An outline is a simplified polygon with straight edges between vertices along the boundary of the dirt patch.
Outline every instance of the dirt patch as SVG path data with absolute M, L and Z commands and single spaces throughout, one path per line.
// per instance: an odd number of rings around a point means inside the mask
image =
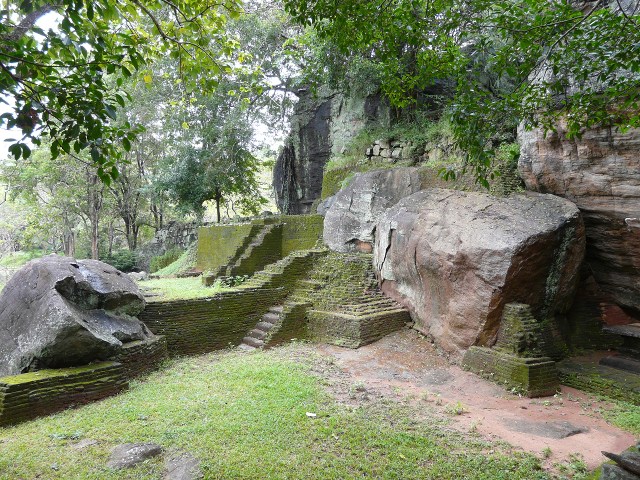
M 560 393 L 552 397 L 532 399 L 511 394 L 499 386 L 452 365 L 437 353 L 433 345 L 415 330 L 406 329 L 388 336 L 375 343 L 355 350 L 328 345 L 319 345 L 314 347 L 338 367 L 332 374 L 333 382 L 344 386 L 335 390 L 348 402 L 366 401 L 373 395 L 425 401 L 452 416 L 454 427 L 465 432 L 476 432 L 491 440 L 503 440 L 526 451 L 539 454 L 545 451 L 545 467 L 550 468 L 554 463 L 567 460 L 572 454 L 579 453 L 590 470 L 607 460 L 600 451 L 621 452 L 635 443 L 634 436 L 606 423 L 592 406 L 596 401 L 592 396 L 571 388 L 563 386 Z

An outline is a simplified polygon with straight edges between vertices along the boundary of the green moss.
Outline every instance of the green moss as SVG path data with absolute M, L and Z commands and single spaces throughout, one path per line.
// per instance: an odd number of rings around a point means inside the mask
M 561 382 L 566 385 L 604 397 L 640 406 L 640 379 L 638 375 L 604 366 L 599 365 L 590 361 L 577 358 L 570 358 L 559 363 L 559 370 Z
M 284 215 L 279 217 L 282 223 L 282 256 L 285 257 L 295 251 L 313 249 L 318 241 L 322 237 L 323 231 L 324 217 L 317 215 Z
M 406 166 L 418 166 L 421 170 L 421 177 L 423 188 L 439 187 L 466 190 L 487 191 L 476 182 L 472 174 L 459 175 L 454 179 L 447 181 L 442 179 L 441 172 L 445 170 L 462 171 L 464 153 L 457 148 L 450 125 L 444 120 L 435 122 L 424 116 L 413 121 L 396 124 L 392 129 L 382 128 L 361 131 L 347 147 L 345 154 L 333 156 L 325 166 L 322 188 L 322 200 L 332 196 L 347 185 L 350 178 L 355 174 L 385 168 L 394 168 Z M 490 193 L 497 195 L 505 195 L 525 189 L 517 171 L 517 166 L 519 155 L 519 145 L 513 142 L 502 144 L 496 151 L 493 160 L 493 176 L 488 178 L 490 185 Z M 374 141 L 378 139 L 388 141 L 394 140 L 413 145 L 414 153 L 411 157 L 397 160 L 380 160 L 366 157 L 365 150 L 371 147 Z
M 20 385 L 32 382 L 62 377 L 66 377 L 99 370 L 107 367 L 111 367 L 118 364 L 114 362 L 102 362 L 78 367 L 74 367 L 57 369 L 47 369 L 11 376 L 0 377 L 0 384 L 13 385 Z
M 522 358 L 496 350 L 476 346 L 472 346 L 466 352 L 463 359 L 463 367 L 477 374 L 501 384 L 508 388 L 532 397 L 552 395 L 559 389 L 560 385 L 555 363 L 548 358 Z
M 195 268 L 196 264 L 197 245 L 193 244 L 186 250 L 175 261 L 164 267 L 154 272 L 156 276 L 164 276 L 177 275 L 181 273 L 184 273 Z
M 198 231 L 198 236 L 197 259 L 196 264 L 198 269 L 202 271 L 214 271 L 228 263 L 252 232 L 257 232 L 256 226 L 248 223 L 237 225 L 219 225 L 208 227 L 201 227 Z

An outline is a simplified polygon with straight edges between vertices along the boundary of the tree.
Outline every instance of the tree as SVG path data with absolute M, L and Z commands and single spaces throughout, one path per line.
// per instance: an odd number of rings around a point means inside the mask
M 182 106 L 183 114 L 175 117 L 185 120 L 174 132 L 175 146 L 167 157 L 160 182 L 163 188 L 177 204 L 178 208 L 186 212 L 195 214 L 200 217 L 204 214 L 204 202 L 211 200 L 215 202 L 218 222 L 221 220 L 221 205 L 235 195 L 246 210 L 255 213 L 267 201 L 260 195 L 257 174 L 260 165 L 258 159 L 251 154 L 249 148 L 254 133 L 246 111 L 242 106 L 245 102 L 235 95 L 228 83 L 215 94 L 205 97 L 197 97 Z
M 154 73 L 149 67 L 155 58 L 172 57 L 179 66 L 185 85 L 206 92 L 214 88 L 220 77 L 234 71 L 242 62 L 235 54 L 238 45 L 234 38 L 227 36 L 225 26 L 228 19 L 241 15 L 241 0 L 119 0 L 63 0 L 53 3 L 41 0 L 22 0 L 15 2 L 8 1 L 7 8 L 0 10 L 0 92 L 5 96 L 0 98 L 10 111 L 0 115 L 0 125 L 19 129 L 23 136 L 9 147 L 15 159 L 30 157 L 27 139 L 38 145 L 42 137 L 48 137 L 53 160 L 61 153 L 72 155 L 87 151 L 101 179 L 108 181 L 118 175 L 116 163 L 122 148 L 128 150 L 138 131 L 133 124 L 115 122 L 118 108 L 126 105 L 127 93 L 120 88 L 125 80 L 138 71 L 147 83 L 152 81 Z M 37 25 L 38 20 L 50 13 L 57 14 L 57 28 L 46 31 Z
M 43 237 L 53 251 L 63 251 L 66 255 L 75 256 L 79 230 L 83 232 L 89 240 L 91 258 L 99 259 L 99 248 L 100 226 L 105 214 L 108 199 L 105 195 L 105 185 L 100 180 L 90 161 L 72 158 L 62 155 L 53 159 L 46 147 L 35 150 L 33 155 L 17 164 L 3 165 L 2 178 L 7 183 L 11 198 L 19 198 L 29 206 L 29 229 L 33 237 Z
M 466 164 L 474 169 L 479 180 L 486 184 L 492 170 L 494 139 L 504 129 L 522 120 L 527 127 L 539 126 L 547 130 L 553 129 L 559 117 L 567 119 L 570 135 L 579 135 L 582 129 L 599 124 L 627 128 L 640 126 L 638 103 L 640 92 L 640 21 L 637 2 L 606 1 L 576 2 L 561 0 L 482 0 L 478 1 L 448 0 L 384 0 L 371 2 L 320 0 L 285 0 L 285 6 L 297 22 L 314 27 L 320 38 L 330 39 L 342 54 L 359 56 L 374 62 L 380 74 L 382 89 L 396 106 L 406 107 L 416 103 L 419 92 L 438 80 L 449 79 L 455 85 L 447 108 L 458 141 L 468 155 Z

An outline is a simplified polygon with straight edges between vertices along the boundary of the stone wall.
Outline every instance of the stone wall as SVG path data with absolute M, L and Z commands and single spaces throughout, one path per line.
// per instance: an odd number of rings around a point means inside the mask
M 41 370 L 36 372 L 0 378 L 0 426 L 11 425 L 35 418 L 39 416 L 51 414 L 68 408 L 74 405 L 85 404 L 117 393 L 128 387 L 126 374 L 122 364 L 115 362 L 103 362 L 82 367 L 48 370 Z
M 152 239 L 137 250 L 138 262 L 138 266 L 141 270 L 149 272 L 150 268 L 150 264 L 152 257 L 164 254 L 168 250 L 175 247 L 185 249 L 198 239 L 198 229 L 196 224 L 192 223 L 183 223 L 174 221 L 169 223 L 162 228 L 158 230 Z
M 148 302 L 145 310 L 139 317 L 156 335 L 163 335 L 166 339 L 170 355 L 189 355 L 205 353 L 238 345 L 244 336 L 257 322 L 270 306 L 277 304 L 283 295 L 283 288 L 246 288 L 221 293 L 209 298 L 184 300 Z
M 397 140 L 392 140 L 380 139 L 375 141 L 373 145 L 365 151 L 366 157 L 372 161 L 382 162 L 387 161 L 391 163 L 403 159 L 409 159 L 417 157 L 420 154 L 424 153 L 424 145 L 420 151 L 418 146 L 409 141 L 405 142 Z
M 284 215 L 279 217 L 283 223 L 282 238 L 282 256 L 285 257 L 294 251 L 311 249 L 315 246 L 322 235 L 323 229 L 323 217 L 319 215 Z
M 129 342 L 123 345 L 122 351 L 114 360 L 122 364 L 125 376 L 129 379 L 133 379 L 140 376 L 145 375 L 158 368 L 159 364 L 168 358 L 168 350 L 166 338 L 161 336 L 157 336 L 147 341 L 139 341 Z
M 229 225 L 219 225 L 202 227 L 198 229 L 198 241 L 196 265 L 198 270 L 205 271 L 213 271 L 228 263 L 242 245 L 244 240 L 249 237 L 251 232 L 257 230 L 256 224 L 246 223 L 245 224 Z
M 230 225 L 214 225 L 200 228 L 197 252 L 197 269 L 224 275 L 221 269 L 232 271 L 234 275 L 243 275 L 250 274 L 261 269 L 266 265 L 285 257 L 296 250 L 306 250 L 314 247 L 322 235 L 323 223 L 323 217 L 318 215 L 282 215 L 266 219 L 258 219 L 246 224 Z M 251 244 L 257 239 L 266 223 L 270 226 L 271 231 L 263 237 L 261 244 Z M 237 262 L 238 267 L 235 271 L 232 267 Z

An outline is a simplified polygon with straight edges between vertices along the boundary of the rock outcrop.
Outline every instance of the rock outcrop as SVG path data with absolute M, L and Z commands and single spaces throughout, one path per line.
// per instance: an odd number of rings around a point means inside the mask
M 422 189 L 420 176 L 417 168 L 402 168 L 379 170 L 356 175 L 350 184 L 335 195 L 325 216 L 323 236 L 325 242 L 332 250 L 340 252 L 361 251 L 370 252 L 374 239 L 376 224 L 380 216 L 402 199 Z
M 409 196 L 383 214 L 377 224 L 374 259 L 383 291 L 410 309 L 417 329 L 432 336 L 442 348 L 456 358 L 471 345 L 490 346 L 494 342 L 504 305 L 513 302 L 528 304 L 536 318 L 544 320 L 566 311 L 571 304 L 577 280 L 577 274 L 584 255 L 584 228 L 579 211 L 570 201 L 550 195 L 530 194 L 495 197 L 486 194 L 440 189 L 428 189 Z
M 559 132 L 545 136 L 540 130 L 526 131 L 522 129 L 518 133 L 521 146 L 519 170 L 529 190 L 563 196 L 575 203 L 583 214 L 587 238 L 586 262 L 600 289 L 610 297 L 613 302 L 627 309 L 640 319 L 640 129 L 632 129 L 624 133 L 614 129 L 603 128 L 584 131 L 580 139 L 567 139 L 563 125 L 559 125 Z
M 145 308 L 145 302 L 135 283 L 125 274 L 102 262 L 91 260 L 80 260 L 52 255 L 31 262 L 17 272 L 7 284 L 0 295 L 0 376 L 17 374 L 32 370 L 77 366 L 100 360 L 105 360 L 121 352 L 124 343 L 133 341 L 150 340 L 154 338 L 145 325 L 135 317 Z
M 306 89 L 297 91 L 299 100 L 294 109 L 291 130 L 285 145 L 277 160 L 274 170 L 273 184 L 276 196 L 276 202 L 280 211 L 287 214 L 310 214 L 313 203 L 321 196 L 324 167 L 331 155 L 341 153 L 350 140 L 364 127 L 374 124 L 388 124 L 390 112 L 388 105 L 378 96 L 371 96 L 364 98 L 348 97 L 342 94 L 322 89 L 319 93 Z

